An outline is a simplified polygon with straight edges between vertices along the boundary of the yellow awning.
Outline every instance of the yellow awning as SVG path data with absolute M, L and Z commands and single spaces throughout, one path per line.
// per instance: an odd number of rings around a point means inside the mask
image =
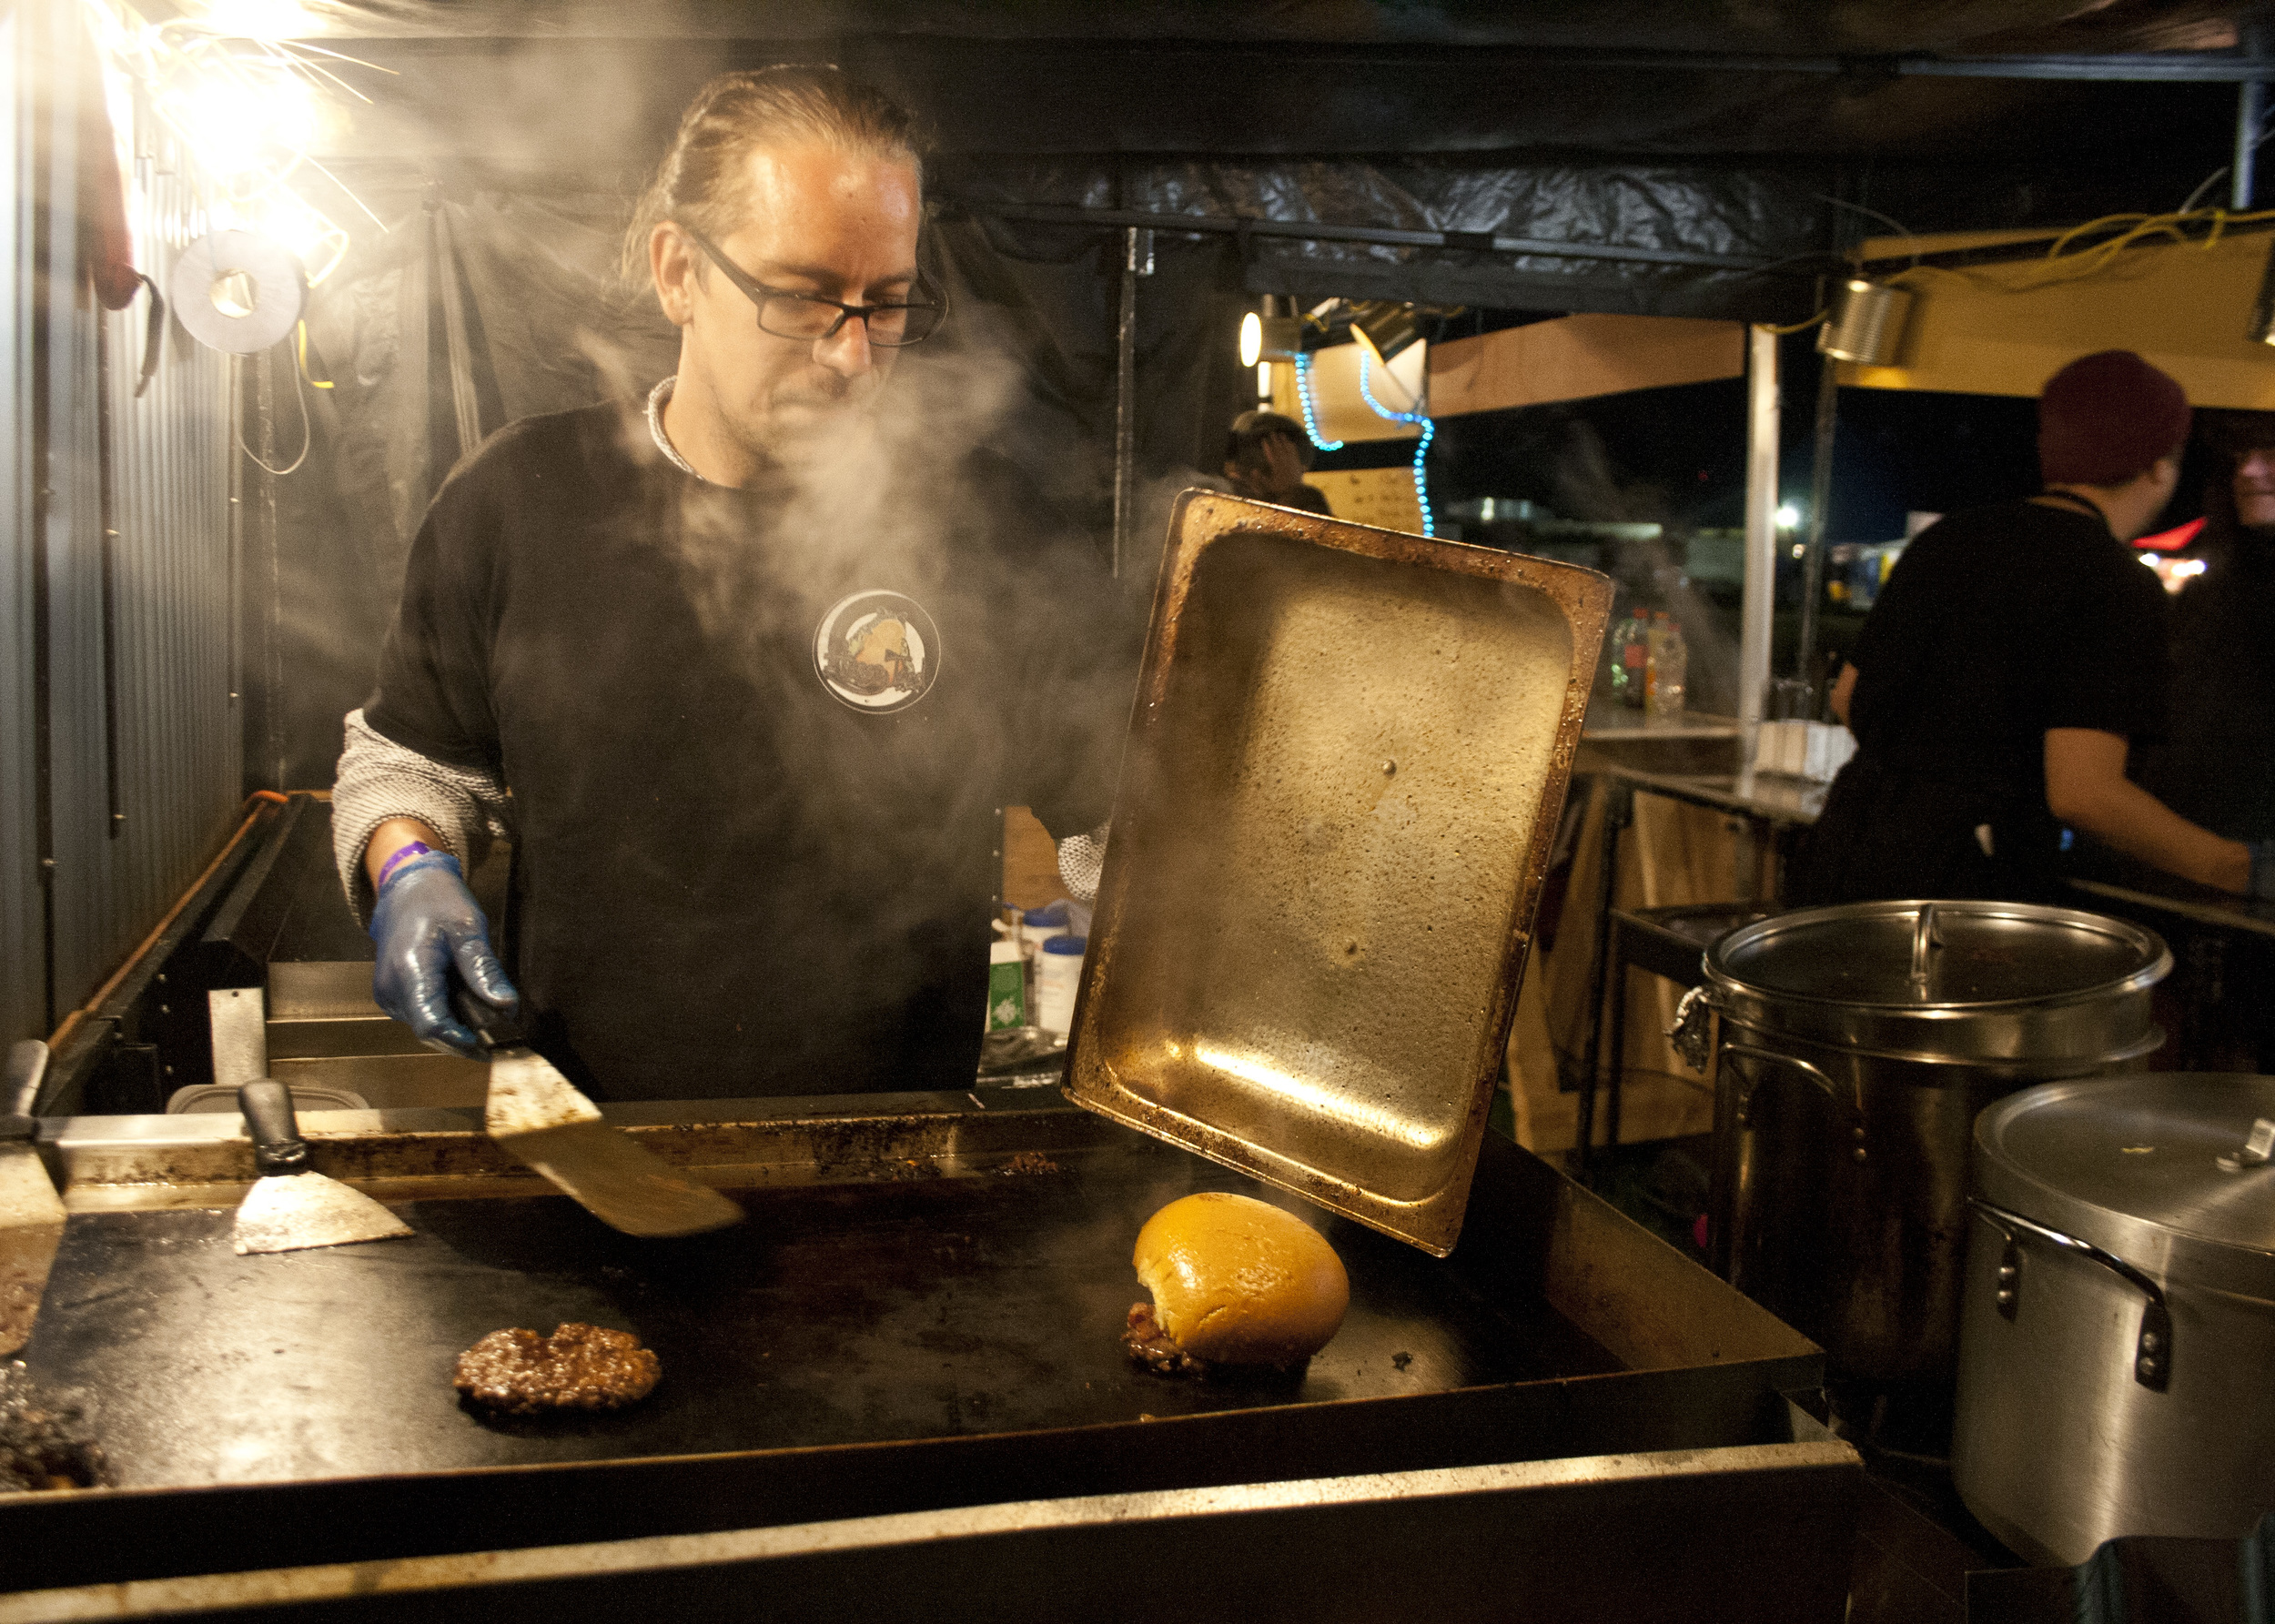
M 1924 266 L 1891 278 L 1915 295 L 1895 367 L 1841 366 L 1840 382 L 1859 387 L 2036 397 L 2053 372 L 2080 355 L 2111 348 L 2135 350 L 2177 378 L 2198 407 L 2275 409 L 2275 348 L 2244 338 L 2274 235 L 2259 232 L 2223 236 L 2209 246 L 2174 243 L 2129 248 L 2103 257 L 2084 253 L 1946 269 Z M 1891 259 L 1914 250 L 1933 254 L 2039 236 L 2032 233 L 1973 233 L 1920 238 L 1882 237 L 1863 245 L 1866 259 Z

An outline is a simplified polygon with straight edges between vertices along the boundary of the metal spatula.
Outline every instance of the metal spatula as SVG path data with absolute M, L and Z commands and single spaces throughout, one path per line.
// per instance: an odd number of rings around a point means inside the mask
M 679 1236 L 725 1227 L 743 1219 L 743 1210 L 713 1188 L 688 1180 L 659 1157 L 605 1124 L 599 1109 L 528 1044 L 513 1019 L 454 984 L 451 1003 L 460 1018 L 480 1036 L 491 1064 L 484 1126 L 493 1141 L 614 1229 L 641 1237 Z
M 32 1115 L 48 1059 L 48 1047 L 38 1039 L 15 1043 L 8 1054 L 5 1085 L 0 1091 L 0 1354 L 13 1354 L 28 1341 L 65 1226 L 66 1211 L 35 1146 L 36 1125 Z
M 254 1145 L 256 1169 L 262 1175 L 238 1209 L 233 1236 L 234 1248 L 239 1255 L 307 1249 L 409 1236 L 414 1232 L 378 1201 L 310 1168 L 308 1145 L 299 1135 L 291 1094 L 285 1085 L 265 1077 L 239 1084 L 238 1104 Z

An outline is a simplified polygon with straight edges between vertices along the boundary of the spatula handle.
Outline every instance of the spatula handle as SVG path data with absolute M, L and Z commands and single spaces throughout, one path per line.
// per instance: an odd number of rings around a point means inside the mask
M 239 1085 L 238 1105 L 255 1145 L 255 1168 L 264 1176 L 295 1175 L 309 1170 L 308 1146 L 297 1129 L 297 1116 L 288 1089 L 272 1079 L 258 1079 Z
M 452 1010 L 458 1018 L 479 1035 L 485 1048 L 494 1050 L 527 1046 L 525 1035 L 514 1016 L 494 1006 L 472 992 L 454 972 L 450 975 L 450 1000 Z

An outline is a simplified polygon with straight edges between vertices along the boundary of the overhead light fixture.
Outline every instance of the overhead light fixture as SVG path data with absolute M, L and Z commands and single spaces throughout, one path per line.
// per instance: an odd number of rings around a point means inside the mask
M 1380 300 L 1352 303 L 1350 307 L 1350 336 L 1364 348 L 1376 364 L 1387 367 L 1390 358 L 1421 339 L 1421 318 L 1415 307 L 1410 304 Z
M 1304 320 L 1294 309 L 1292 298 L 1282 296 L 1265 296 L 1261 311 L 1251 311 L 1243 316 L 1239 335 L 1239 357 L 1242 367 L 1253 367 L 1265 362 L 1293 360 L 1301 352 Z
M 2256 298 L 2247 338 L 2254 342 L 2275 345 L 2275 245 L 2271 245 Z
M 1818 334 L 1816 350 L 1835 359 L 1881 368 L 1894 364 L 1914 296 L 1908 290 L 1852 276 L 1836 286 L 1831 309 Z

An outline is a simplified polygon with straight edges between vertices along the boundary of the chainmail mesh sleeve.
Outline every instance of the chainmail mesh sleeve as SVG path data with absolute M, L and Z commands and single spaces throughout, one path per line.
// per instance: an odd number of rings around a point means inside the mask
M 374 830 L 390 818 L 410 817 L 429 824 L 470 873 L 487 852 L 491 839 L 511 837 L 511 803 L 503 782 L 485 772 L 454 767 L 422 755 L 385 737 L 369 725 L 360 708 L 347 714 L 344 749 L 339 765 L 332 802 L 335 856 L 343 889 L 359 921 L 368 924 L 375 898 L 362 858 Z
M 1103 861 L 1110 825 L 1103 823 L 1088 833 L 1073 836 L 1057 843 L 1057 866 L 1072 900 L 1086 903 L 1095 903 L 1100 881 Z

